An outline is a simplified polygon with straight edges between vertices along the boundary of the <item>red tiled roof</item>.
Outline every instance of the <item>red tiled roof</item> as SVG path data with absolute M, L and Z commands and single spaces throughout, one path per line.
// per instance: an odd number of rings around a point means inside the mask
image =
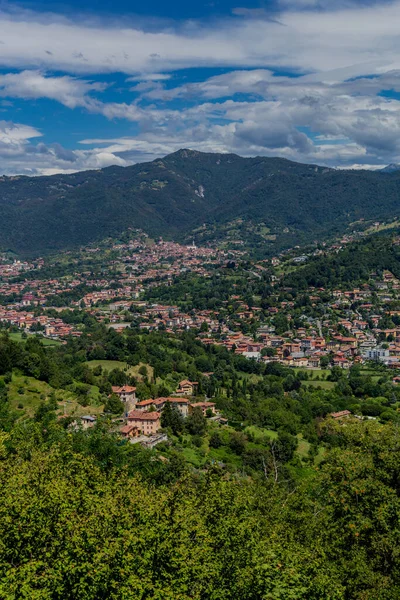
M 136 406 L 140 406 L 143 407 L 155 405 L 160 404 L 160 400 L 162 399 L 147 399 L 137 403 Z
M 117 394 L 120 393 L 131 393 L 135 391 L 136 391 L 136 387 L 125 385 L 123 386 L 112 386 L 112 391 Z
M 156 412 L 146 412 L 134 410 L 128 414 L 128 419 L 136 420 L 141 421 L 154 421 L 159 419 L 160 417 L 160 413 Z
M 331 413 L 328 415 L 334 418 L 339 418 L 344 416 L 348 416 L 351 415 L 351 412 L 347 410 L 343 410 L 345 411 L 342 411 L 334 413 Z
M 199 407 L 204 408 L 208 408 L 215 407 L 215 403 L 209 402 L 197 402 L 190 405 L 194 408 Z
M 128 434 L 128 433 L 137 428 L 133 425 L 131 423 L 120 428 L 120 433 L 124 434 Z

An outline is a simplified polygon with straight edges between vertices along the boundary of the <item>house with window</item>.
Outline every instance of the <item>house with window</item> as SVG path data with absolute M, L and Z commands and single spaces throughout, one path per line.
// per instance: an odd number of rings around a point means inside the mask
M 136 407 L 137 400 L 136 395 L 136 387 L 125 385 L 123 386 L 112 386 L 112 392 L 118 396 L 125 406 L 125 411 L 128 412 Z
M 132 410 L 128 415 L 127 420 L 129 425 L 136 427 L 139 433 L 145 435 L 153 435 L 158 432 L 161 427 L 161 413 L 155 411 L 153 412 L 148 412 L 137 410 Z
M 184 380 L 179 383 L 178 391 L 177 389 L 176 395 L 183 396 L 191 396 L 195 394 L 197 390 L 198 382 L 192 382 L 188 380 Z
M 138 411 L 147 412 L 150 410 L 155 410 L 159 412 L 162 410 L 165 404 L 166 398 L 151 398 L 136 403 L 135 409 Z
M 81 422 L 82 428 L 86 430 L 87 429 L 94 427 L 94 426 L 96 422 L 96 417 L 90 415 L 86 415 L 81 417 Z
M 134 438 L 139 436 L 139 432 L 137 427 L 131 424 L 127 424 L 120 428 L 120 434 L 126 439 Z
M 190 407 L 189 401 L 183 398 L 180 398 L 170 397 L 165 399 L 168 402 L 177 407 L 177 408 L 183 417 L 185 418 L 188 416 L 189 412 L 189 405 Z
M 347 410 L 343 410 L 343 411 L 336 412 L 334 413 L 329 413 L 331 414 L 327 415 L 336 420 L 340 420 L 344 418 L 347 418 L 351 416 L 351 412 Z
M 177 407 L 182 416 L 185 418 L 188 416 L 189 410 L 189 402 L 187 399 L 180 397 L 159 397 L 161 398 L 149 399 L 137 402 L 136 406 L 136 410 L 143 411 L 148 411 L 152 408 L 159 412 L 163 410 L 166 404 L 169 403 Z
M 191 404 L 190 403 L 189 411 L 191 412 L 196 408 L 200 408 L 202 411 L 204 416 L 206 415 L 207 411 L 207 410 L 211 410 L 213 414 L 216 414 L 215 405 L 215 403 L 209 402 L 205 401 L 207 402 L 199 402 Z

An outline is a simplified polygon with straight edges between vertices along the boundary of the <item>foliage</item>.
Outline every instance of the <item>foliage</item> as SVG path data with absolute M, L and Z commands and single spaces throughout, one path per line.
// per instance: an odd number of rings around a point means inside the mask
M 173 434 L 176 435 L 183 431 L 184 427 L 184 420 L 179 410 L 175 404 L 167 402 L 162 412 L 161 417 L 161 424 L 163 428 L 170 428 Z
M 399 173 L 385 174 L 368 171 L 342 171 L 301 164 L 278 158 L 242 158 L 236 155 L 208 154 L 183 150 L 150 163 L 134 165 L 123 169 L 119 167 L 47 177 L 3 178 L 0 208 L 0 231 L 3 248 L 30 255 L 74 247 L 108 236 L 118 235 L 129 227 L 141 228 L 151 235 L 173 236 L 198 229 L 197 234 L 204 239 L 224 237 L 229 229 L 236 227 L 249 244 L 268 252 L 268 241 L 258 227 L 262 222 L 273 232 L 274 248 L 318 236 L 318 239 L 344 231 L 349 224 L 362 218 L 369 220 L 390 218 L 396 213 L 400 184 Z M 203 231 L 204 215 L 207 215 L 210 226 Z M 203 195 L 198 194 L 199 185 L 206 189 Z

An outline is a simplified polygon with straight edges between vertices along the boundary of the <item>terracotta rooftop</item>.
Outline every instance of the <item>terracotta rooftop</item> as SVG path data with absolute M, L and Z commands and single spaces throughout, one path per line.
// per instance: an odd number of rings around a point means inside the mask
M 160 417 L 160 413 L 156 412 L 146 412 L 134 410 L 128 414 L 128 419 L 143 421 L 154 421 L 159 419 Z

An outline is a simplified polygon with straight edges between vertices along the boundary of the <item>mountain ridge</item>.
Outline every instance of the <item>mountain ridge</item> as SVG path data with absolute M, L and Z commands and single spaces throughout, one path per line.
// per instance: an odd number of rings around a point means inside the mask
M 314 236 L 322 238 L 345 231 L 351 223 L 363 219 L 381 220 L 400 215 L 400 173 L 383 174 L 371 171 L 341 171 L 322 166 L 297 163 L 283 158 L 265 157 L 243 158 L 234 154 L 203 153 L 187 148 L 159 159 L 126 167 L 112 166 L 99 170 L 84 171 L 66 175 L 0 177 L 0 245 L 3 250 L 11 250 L 24 257 L 68 249 L 121 233 L 129 227 L 139 228 L 154 236 L 162 235 L 168 238 L 183 238 L 202 226 L 214 231 L 238 220 L 257 225 L 261 223 L 279 238 L 287 230 L 295 238 Z

